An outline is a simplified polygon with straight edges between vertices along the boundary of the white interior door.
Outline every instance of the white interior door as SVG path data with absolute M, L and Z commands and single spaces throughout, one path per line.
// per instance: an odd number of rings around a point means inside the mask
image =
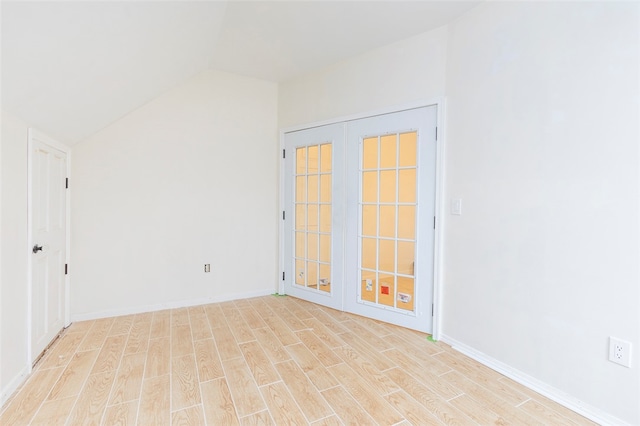
M 284 241 L 284 288 L 286 293 L 320 304 L 425 332 L 432 332 L 436 143 L 437 108 L 432 106 L 329 125 L 285 134 L 285 166 L 284 189 L 285 210 Z
M 285 268 L 283 277 L 286 293 L 319 304 L 343 310 L 343 237 L 344 231 L 343 208 L 344 180 L 343 176 L 344 164 L 344 124 L 335 124 L 285 134 L 285 168 L 284 191 L 285 210 L 284 214 L 284 250 Z
M 437 108 L 433 106 L 378 116 L 350 122 L 347 128 L 347 204 L 346 263 L 345 310 L 354 313 L 425 332 L 432 332 L 433 279 L 435 200 L 436 136 Z
M 30 131 L 30 175 L 31 189 L 30 193 L 31 229 L 31 361 L 35 360 L 65 326 L 66 302 L 65 269 L 66 255 L 66 230 L 67 220 L 66 203 L 67 154 L 46 143 L 46 139 Z

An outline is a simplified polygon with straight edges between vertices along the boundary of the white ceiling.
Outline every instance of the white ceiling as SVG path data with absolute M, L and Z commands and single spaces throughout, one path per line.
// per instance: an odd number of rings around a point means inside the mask
M 444 25 L 475 6 L 480 1 L 248 1 L 231 0 L 227 1 L 133 1 L 1 2 L 1 59 L 2 107 L 62 142 L 74 144 L 195 74 L 211 68 L 277 82 L 284 81 L 355 55 Z

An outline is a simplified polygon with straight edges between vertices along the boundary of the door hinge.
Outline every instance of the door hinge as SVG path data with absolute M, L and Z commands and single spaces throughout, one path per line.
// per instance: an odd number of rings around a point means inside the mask
M 432 304 L 432 318 L 434 315 L 434 304 Z
M 282 219 L 285 220 L 285 211 L 283 211 L 282 214 Z
M 65 275 L 69 274 L 68 273 L 68 264 L 65 264 Z
M 282 153 L 282 157 L 283 159 L 286 158 L 285 148 L 284 150 L 283 148 Z
M 282 277 L 283 282 L 285 279 L 285 273 L 283 270 Z
M 433 222 L 433 228 L 435 231 L 436 227 L 436 218 L 434 215 Z
M 438 129 L 439 128 L 435 127 L 435 139 L 437 142 L 438 138 Z
M 66 178 L 65 181 L 65 188 L 68 189 L 69 187 L 69 178 Z

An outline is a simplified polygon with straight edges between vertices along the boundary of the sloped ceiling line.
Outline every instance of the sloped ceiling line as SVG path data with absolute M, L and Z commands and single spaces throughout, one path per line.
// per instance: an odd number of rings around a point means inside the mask
M 361 53 L 444 25 L 474 7 L 479 1 L 233 1 L 128 2 L 1 2 L 2 108 L 64 143 L 73 145 L 201 71 L 210 68 L 276 82 L 285 81 Z

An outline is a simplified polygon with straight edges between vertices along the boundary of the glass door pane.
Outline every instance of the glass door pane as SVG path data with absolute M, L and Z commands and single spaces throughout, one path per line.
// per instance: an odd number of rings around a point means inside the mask
M 417 131 L 387 134 L 364 138 L 361 145 L 360 190 L 360 284 L 359 301 L 393 310 L 414 311 L 415 277 L 414 273 L 416 237 L 415 232 L 416 227 L 417 149 Z
M 331 223 L 332 219 L 330 214 L 332 199 L 332 144 L 328 142 L 315 145 L 296 147 L 295 164 L 294 169 L 296 173 L 295 180 L 294 220 L 296 232 L 294 242 L 295 284 L 316 291 L 331 292 Z

